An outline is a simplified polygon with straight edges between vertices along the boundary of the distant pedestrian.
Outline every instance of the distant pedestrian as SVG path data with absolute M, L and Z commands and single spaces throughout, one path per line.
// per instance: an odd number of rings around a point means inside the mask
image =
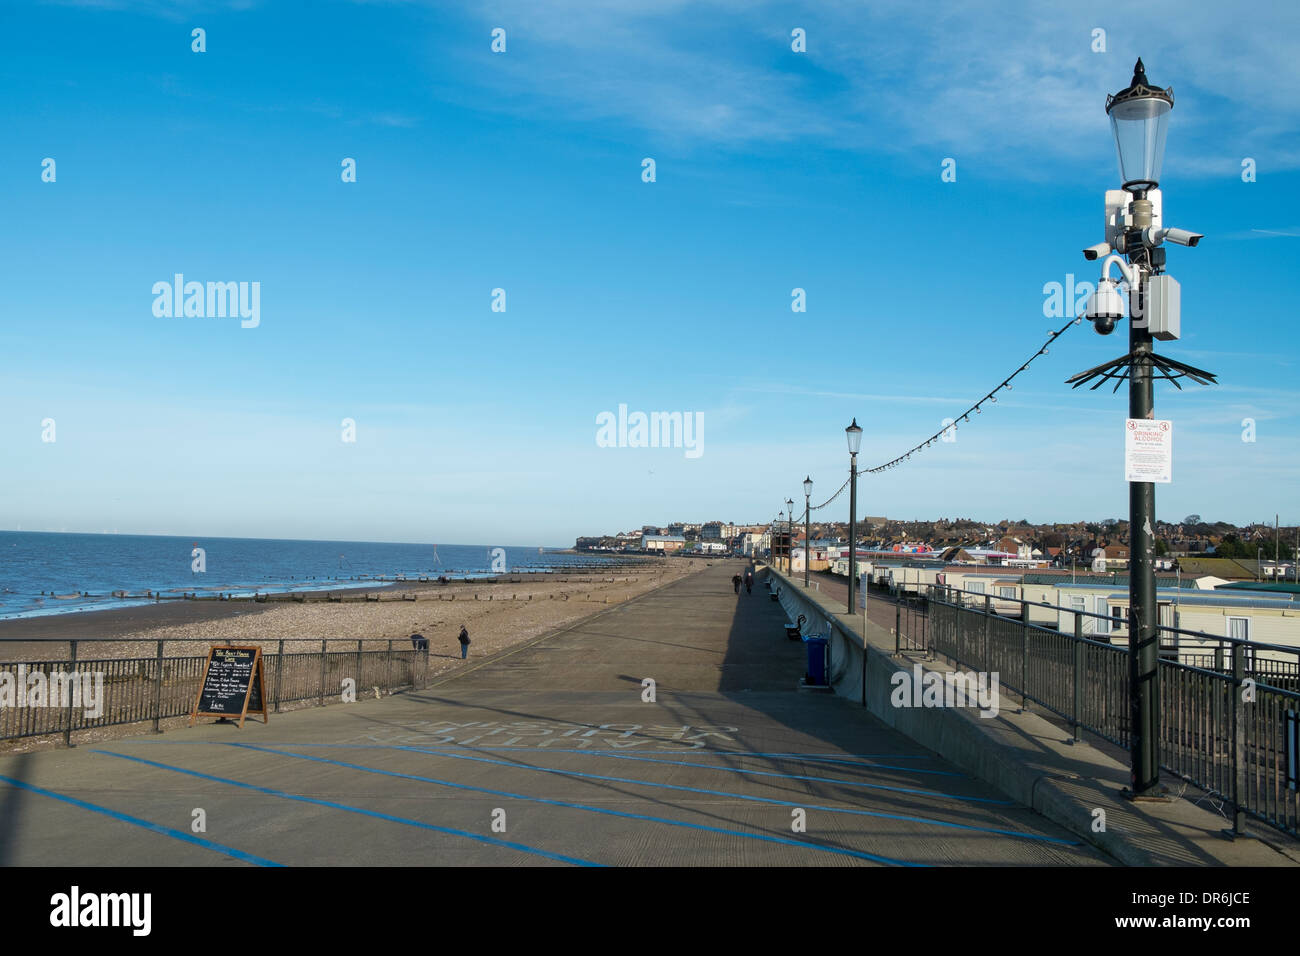
M 467 657 L 470 640 L 466 626 L 462 625 L 458 638 L 461 646 L 462 659 L 466 659 Z
M 427 651 L 429 646 L 428 641 L 422 634 L 414 633 L 410 637 L 414 649 L 418 651 Z
M 734 591 L 738 595 L 742 579 L 741 575 L 737 573 L 732 577 Z
M 745 578 L 745 583 L 747 594 L 752 593 L 753 581 L 753 574 L 752 570 L 747 570 Z

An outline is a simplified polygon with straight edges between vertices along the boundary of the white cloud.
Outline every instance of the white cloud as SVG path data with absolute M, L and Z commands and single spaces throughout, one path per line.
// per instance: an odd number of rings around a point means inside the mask
M 1063 167 L 1109 170 L 1115 164 L 1104 112 L 1104 95 L 1127 85 L 1136 55 L 1143 55 L 1153 82 L 1175 86 L 1176 108 L 1167 173 L 1198 176 L 1237 175 L 1241 156 L 1250 154 L 1273 169 L 1300 167 L 1295 131 L 1300 113 L 1300 72 L 1292 68 L 1300 49 L 1300 8 L 1292 4 L 1252 4 L 1248 15 L 1228 4 L 1156 2 L 1147 5 L 1139 28 L 1113 12 L 1013 0 L 935 9 L 901 0 L 830 4 L 796 12 L 775 4 L 631 0 L 619 2 L 499 0 L 484 17 L 484 50 L 489 26 L 503 25 L 510 35 L 509 52 L 483 66 L 481 50 L 460 55 L 478 61 L 470 74 L 495 93 L 493 108 L 591 123 L 624 122 L 678 148 L 747 148 L 765 142 L 801 139 L 825 147 L 925 156 L 926 163 L 948 154 L 978 169 L 1036 179 L 1060 175 Z M 808 53 L 791 53 L 788 33 L 794 25 L 807 29 Z M 1090 50 L 1092 28 L 1108 29 L 1108 53 Z

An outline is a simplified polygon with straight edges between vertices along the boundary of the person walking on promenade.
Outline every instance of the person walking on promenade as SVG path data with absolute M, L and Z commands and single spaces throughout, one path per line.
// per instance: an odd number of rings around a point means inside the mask
M 462 659 L 466 659 L 467 657 L 470 640 L 466 626 L 462 625 L 458 638 L 461 648 L 461 653 Z
M 738 572 L 732 577 L 733 586 L 735 593 L 738 595 L 742 579 L 741 576 Z
M 752 569 L 747 569 L 745 577 L 745 583 L 747 594 L 752 593 L 753 581 L 753 573 Z

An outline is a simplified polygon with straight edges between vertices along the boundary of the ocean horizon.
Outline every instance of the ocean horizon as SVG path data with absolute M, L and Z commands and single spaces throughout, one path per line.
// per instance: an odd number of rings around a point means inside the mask
M 0 620 L 90 611 L 152 603 L 152 592 L 170 598 L 191 592 L 240 596 L 365 585 L 389 586 L 396 580 L 438 576 L 485 577 L 500 573 L 539 573 L 606 566 L 627 558 L 567 553 L 562 549 L 533 546 L 438 544 L 95 533 L 0 531 Z

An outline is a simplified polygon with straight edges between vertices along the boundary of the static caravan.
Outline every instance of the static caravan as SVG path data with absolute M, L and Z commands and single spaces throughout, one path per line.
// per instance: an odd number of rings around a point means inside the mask
M 943 570 L 938 567 L 930 567 L 896 566 L 887 568 L 888 577 L 886 582 L 893 593 L 900 596 L 910 596 L 925 595 L 931 586 L 937 583 L 937 577 Z
M 1300 651 L 1300 602 L 1278 595 L 1245 595 L 1240 591 L 1224 593 L 1198 591 L 1191 594 L 1180 594 L 1175 604 L 1173 617 L 1179 628 L 1208 635 L 1229 637 L 1264 644 L 1280 645 Z M 1209 662 L 1217 644 L 1211 639 L 1179 634 L 1178 643 L 1179 658 L 1189 663 Z M 1262 659 L 1297 660 L 1297 654 L 1262 650 L 1256 655 Z
M 1171 657 L 1176 650 L 1179 660 L 1199 665 L 1210 660 L 1218 643 L 1214 638 L 1221 636 L 1300 649 L 1300 603 L 1289 598 L 1208 592 L 1189 589 L 1157 588 L 1157 599 L 1160 625 L 1200 632 L 1207 637 L 1167 633 L 1162 636 L 1163 653 Z M 1065 583 L 1056 588 L 1060 598 L 1057 628 L 1068 633 L 1073 633 L 1075 611 L 1089 611 L 1104 618 L 1083 617 L 1083 632 L 1086 636 L 1125 646 L 1128 642 L 1130 593 L 1126 587 Z M 1296 654 L 1261 651 L 1259 656 L 1296 660 Z M 1042 588 L 1034 587 L 1029 595 L 1032 601 Z
M 1074 634 L 1076 615 L 1082 618 L 1082 634 L 1092 640 L 1127 643 L 1127 620 L 1128 590 L 1109 583 L 1100 584 L 1063 582 L 1054 589 L 1057 594 L 1057 628 L 1064 633 Z M 1168 595 L 1169 612 L 1165 611 L 1166 595 L 1158 595 L 1161 612 L 1161 624 L 1172 625 L 1172 596 Z M 1032 589 L 1031 593 L 1048 588 L 1039 586 Z
M 986 568 L 968 568 L 949 566 L 944 568 L 939 576 L 942 580 L 936 582 L 967 593 L 962 594 L 962 600 L 967 606 L 984 607 L 986 595 L 991 599 L 991 606 L 995 613 L 1004 616 L 1019 617 L 1022 613 L 1019 601 L 1022 588 L 1021 577 L 1011 572 Z
M 1021 598 L 1030 603 L 1029 619 L 1032 624 L 1059 629 L 1060 623 L 1060 602 L 1062 597 L 1056 584 L 1037 584 L 1021 583 Z

